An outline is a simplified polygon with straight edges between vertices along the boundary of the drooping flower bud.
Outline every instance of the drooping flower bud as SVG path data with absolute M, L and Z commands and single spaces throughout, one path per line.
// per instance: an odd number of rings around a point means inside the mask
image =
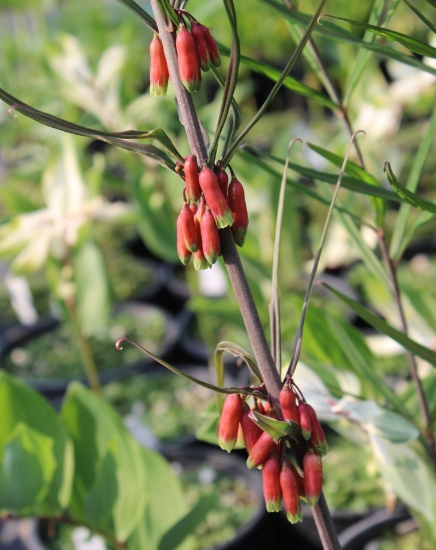
M 244 243 L 248 225 L 248 215 L 243 186 L 236 177 L 232 177 L 228 190 L 228 203 L 233 216 L 234 222 L 232 226 L 232 231 L 235 242 L 238 246 L 242 247 Z
M 278 512 L 281 510 L 282 494 L 280 483 L 280 459 L 274 454 L 270 454 L 263 464 L 262 473 L 263 489 L 267 512 Z
M 322 461 L 320 456 L 313 450 L 309 450 L 305 455 L 303 459 L 304 479 L 305 494 L 307 501 L 310 506 L 315 506 L 317 503 L 322 490 Z
M 199 181 L 198 167 L 195 155 L 190 155 L 185 158 L 184 169 L 185 177 L 186 191 L 188 196 L 191 201 L 196 202 L 200 199 L 201 191 Z
M 280 476 L 280 484 L 283 496 L 283 501 L 288 521 L 292 523 L 296 523 L 302 520 L 301 508 L 299 499 L 300 493 L 296 476 L 299 477 L 289 460 L 285 459 L 282 465 Z
M 203 197 L 200 200 L 199 204 L 198 205 L 197 215 L 196 216 L 200 223 L 203 216 L 206 209 L 206 202 L 203 195 Z
M 220 252 L 220 238 L 214 218 L 209 208 L 207 207 L 202 217 L 200 224 L 201 236 L 203 252 L 208 262 L 212 265 L 216 262 Z
M 189 251 L 194 252 L 198 251 L 199 245 L 199 241 L 195 225 L 193 213 L 186 203 L 183 205 L 176 224 L 180 225 L 186 247 Z
M 216 67 L 220 66 L 221 62 L 220 54 L 217 45 L 208 28 L 201 24 L 199 24 L 199 28 L 200 27 L 203 34 L 206 45 L 207 50 L 211 64 Z
M 298 411 L 299 411 L 301 431 L 303 436 L 305 440 L 309 440 L 311 436 L 312 429 L 312 425 L 311 421 L 308 407 L 307 403 L 301 402 L 298 407 Z
M 169 73 L 166 59 L 162 43 L 158 34 L 155 33 L 150 46 L 150 93 L 155 96 L 166 96 L 169 77 Z
M 182 221 L 179 216 L 177 220 L 176 228 L 177 244 L 177 250 L 179 258 L 183 265 L 187 265 L 191 258 L 191 253 L 186 246 L 184 237 L 184 233 L 182 225 Z
M 208 269 L 210 266 L 204 254 L 202 245 L 201 236 L 200 224 L 199 217 L 201 205 L 201 200 L 194 219 L 195 226 L 197 234 L 199 246 L 197 251 L 193 255 L 193 263 L 195 271 Z
M 191 27 L 191 33 L 194 39 L 196 48 L 197 58 L 199 62 L 201 69 L 205 72 L 209 70 L 210 66 L 210 60 L 205 37 L 200 24 L 194 22 Z
M 219 228 L 224 228 L 233 224 L 233 216 L 226 199 L 223 195 L 221 191 L 217 177 L 213 171 L 204 165 L 199 175 L 199 182 L 207 203 L 215 219 L 216 223 Z
M 242 412 L 243 402 L 241 396 L 238 394 L 229 394 L 225 399 L 219 425 L 219 433 L 218 442 L 221 448 L 229 452 L 233 449 L 237 439 Z
M 300 425 L 300 420 L 299 415 L 298 406 L 296 402 L 296 396 L 288 384 L 285 384 L 279 394 L 279 399 L 284 419 L 292 421 Z
M 228 176 L 224 170 L 220 170 L 217 174 L 217 177 L 221 191 L 224 197 L 227 198 L 228 190 Z
M 272 437 L 267 432 L 263 432 L 253 447 L 251 451 L 247 460 L 247 467 L 250 469 L 257 467 L 264 463 L 269 454 L 274 450 L 278 450 L 278 445 L 274 441 Z
M 250 454 L 253 447 L 262 434 L 262 429 L 249 418 L 250 409 L 247 404 L 244 404 L 241 420 L 241 425 L 243 436 L 244 444 L 247 451 Z
M 321 456 L 325 456 L 329 450 L 325 435 L 321 425 L 317 417 L 315 410 L 309 404 L 307 405 L 311 422 L 312 430 L 310 439 L 310 443 L 313 447 L 316 452 Z
M 194 38 L 183 24 L 180 27 L 176 40 L 176 47 L 178 59 L 178 66 L 181 80 L 188 91 L 193 92 L 198 90 L 199 80 L 199 65 L 198 63 Z

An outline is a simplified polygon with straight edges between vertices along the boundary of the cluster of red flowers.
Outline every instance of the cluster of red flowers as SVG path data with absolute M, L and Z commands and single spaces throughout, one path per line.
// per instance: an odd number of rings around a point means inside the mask
M 294 523 L 302 520 L 300 502 L 300 498 L 313 507 L 317 504 L 322 488 L 322 458 L 328 451 L 325 435 L 314 410 L 304 399 L 300 392 L 290 380 L 283 387 L 280 393 L 280 404 L 284 421 L 295 423 L 300 429 L 296 438 L 287 436 L 275 440 L 267 431 L 263 431 L 257 423 L 253 411 L 277 420 L 278 416 L 267 401 L 231 393 L 225 400 L 219 426 L 219 445 L 229 452 L 233 449 L 238 439 L 242 440 L 248 453 L 247 466 L 251 468 L 262 468 L 263 487 L 266 507 L 269 512 L 277 512 L 281 510 L 282 500 L 289 522 Z M 247 403 L 252 401 L 252 407 Z
M 187 90 L 191 92 L 199 91 L 201 84 L 201 70 L 208 71 L 211 66 L 219 67 L 221 61 L 218 48 L 208 28 L 198 22 L 187 11 L 182 13 L 188 17 L 190 24 L 190 32 L 186 26 L 180 11 L 179 16 L 181 20 L 176 40 L 176 47 L 180 77 Z M 162 43 L 158 34 L 155 34 L 150 46 L 150 92 L 157 97 L 166 95 L 169 77 L 169 73 Z
M 248 214 L 245 201 L 245 195 L 242 185 L 234 174 L 228 186 L 228 176 L 224 170 L 220 170 L 216 173 L 205 165 L 199 172 L 196 156 L 192 155 L 185 158 L 184 165 L 179 164 L 176 169 L 185 182 L 184 197 L 184 204 L 177 220 L 177 250 L 181 262 L 186 265 L 193 255 L 193 263 L 196 270 L 209 268 L 215 263 L 220 253 L 220 240 L 218 228 L 231 227 L 236 244 L 243 246 L 248 225 Z

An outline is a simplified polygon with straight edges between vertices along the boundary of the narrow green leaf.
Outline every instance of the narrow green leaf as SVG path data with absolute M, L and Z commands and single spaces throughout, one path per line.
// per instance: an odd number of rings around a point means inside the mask
M 418 196 L 410 191 L 404 186 L 400 182 L 396 177 L 393 171 L 389 162 L 387 162 L 385 166 L 385 170 L 387 174 L 388 180 L 390 184 L 401 197 L 414 207 L 421 210 L 430 212 L 436 215 L 436 204 L 424 199 L 419 198 Z
M 216 348 L 214 355 L 214 360 L 216 372 L 217 384 L 218 387 L 224 387 L 224 363 L 223 359 L 224 351 L 225 350 Z M 216 396 L 217 402 L 217 407 L 220 414 L 223 408 L 224 398 L 223 394 L 217 392 Z
M 283 86 L 308 98 L 316 101 L 320 104 L 333 110 L 341 110 L 341 106 L 331 100 L 325 95 L 299 81 L 291 76 L 287 76 L 283 81 Z M 282 72 L 274 67 L 264 62 L 259 61 L 243 55 L 241 55 L 240 58 L 242 64 L 250 68 L 255 72 L 266 76 L 276 83 L 280 77 Z M 229 56 L 229 49 L 219 44 L 219 48 L 222 55 Z
M 154 146 L 137 143 L 132 143 L 127 140 L 134 139 L 142 139 L 150 137 L 150 132 L 135 131 L 131 130 L 123 132 L 113 133 L 100 131 L 78 125 L 36 109 L 26 104 L 0 88 L 0 98 L 15 110 L 30 118 L 47 126 L 69 133 L 99 140 L 142 155 L 152 158 L 167 168 L 173 171 L 175 170 L 175 163 L 165 152 Z M 163 130 L 159 129 L 154 131 L 157 140 L 162 140 L 165 133 L 164 146 L 168 147 L 170 140 Z
M 234 127 L 233 132 L 235 132 L 239 129 L 242 119 L 242 115 L 239 107 L 237 103 L 233 97 L 231 106 L 234 118 Z M 225 80 L 224 79 L 217 68 L 211 65 L 211 70 L 215 77 L 221 88 L 224 88 L 225 84 Z
M 417 188 L 422 171 L 434 140 L 434 136 L 436 131 L 436 109 L 434 109 L 427 129 L 414 158 L 411 170 L 408 178 L 406 184 L 407 189 L 413 193 Z M 408 204 L 403 204 L 400 209 L 395 225 L 389 251 L 390 257 L 398 261 L 400 258 L 400 249 L 402 249 L 402 242 L 409 213 L 411 206 Z
M 433 47 L 419 40 L 398 32 L 392 30 L 358 21 L 346 18 L 338 17 L 330 15 L 325 15 L 323 16 L 347 22 L 353 25 L 366 30 L 379 36 L 382 36 L 390 41 L 394 41 L 399 43 L 412 52 L 420 55 L 435 58 L 436 56 L 436 48 Z
M 350 43 L 406 64 L 422 70 L 431 74 L 436 75 L 436 69 L 420 61 L 413 56 L 401 53 L 396 49 L 388 46 L 371 43 L 359 40 L 355 35 L 337 25 L 325 20 L 322 25 L 318 25 L 314 30 L 328 38 L 341 43 L 344 42 Z M 310 19 L 310 15 L 294 10 L 290 10 L 282 4 L 272 0 L 262 0 L 289 19 L 300 26 L 305 27 Z
M 278 442 L 280 438 L 290 436 L 297 441 L 301 435 L 301 431 L 300 427 L 297 423 L 290 421 L 281 421 L 262 414 L 255 410 L 251 410 L 249 414 L 250 419 L 270 435 L 273 437 L 274 441 Z
M 217 506 L 218 500 L 218 495 L 214 494 L 210 494 L 202 496 L 194 507 L 187 514 L 165 533 L 159 543 L 158 550 L 175 550 L 186 537 L 195 532 L 195 530 L 205 519 L 208 513 Z
M 133 0 L 117 0 L 145 22 L 146 25 L 154 32 L 158 33 L 158 29 L 156 23 L 152 17 L 148 14 Z
M 240 144 L 248 133 L 257 123 L 262 117 L 265 112 L 291 70 L 299 58 L 308 40 L 312 33 L 323 8 L 325 4 L 326 0 L 321 0 L 317 9 L 310 21 L 300 41 L 285 67 L 280 76 L 264 103 L 253 118 L 235 140 L 232 146 L 223 160 L 223 165 L 226 166 L 236 152 Z
M 361 317 L 372 326 L 384 334 L 388 336 L 400 344 L 407 350 L 428 362 L 436 366 L 436 353 L 433 351 L 410 339 L 408 336 L 387 324 L 384 320 L 374 314 L 354 300 L 348 297 L 324 283 L 322 284 L 327 287 L 327 288 Z
M 257 378 L 260 383 L 262 382 L 262 376 L 256 362 L 255 358 L 244 349 L 240 346 L 231 342 L 223 341 L 217 345 L 216 351 L 226 351 L 230 353 L 236 357 L 240 357 L 246 364 L 253 376 Z
M 436 32 L 436 26 L 428 19 L 425 16 L 422 12 L 418 10 L 416 6 L 409 0 L 403 0 L 403 2 L 421 19 L 435 34 Z

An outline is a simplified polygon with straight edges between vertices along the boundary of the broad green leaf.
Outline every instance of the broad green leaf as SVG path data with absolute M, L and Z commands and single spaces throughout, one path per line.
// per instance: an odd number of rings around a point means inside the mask
M 255 410 L 251 410 L 249 414 L 250 419 L 258 425 L 272 437 L 277 442 L 283 437 L 290 436 L 295 439 L 298 440 L 301 434 L 300 426 L 296 423 L 291 421 L 281 421 L 262 414 Z
M 403 0 L 403 2 L 428 26 L 435 34 L 436 32 L 436 26 L 427 18 L 425 16 L 410 0 Z
M 406 185 L 407 189 L 413 193 L 417 188 L 421 174 L 425 164 L 426 160 L 434 141 L 434 137 L 436 130 L 436 109 L 434 109 L 427 129 L 421 142 L 417 152 L 413 160 L 412 167 L 407 180 Z M 400 209 L 395 225 L 390 246 L 389 254 L 391 258 L 398 261 L 400 257 L 400 253 L 403 249 L 402 243 L 406 225 L 411 206 L 408 204 L 403 204 Z
M 431 74 L 436 75 L 436 69 L 420 61 L 413 56 L 401 53 L 397 49 L 387 46 L 359 40 L 354 34 L 329 21 L 323 20 L 322 24 L 315 27 L 315 31 L 330 39 L 339 42 L 351 43 L 374 52 L 422 70 Z M 311 15 L 294 10 L 289 10 L 283 3 L 279 3 L 274 0 L 261 0 L 272 7 L 286 18 L 302 27 L 306 27 L 310 19 Z
M 389 162 L 386 162 L 386 171 L 389 183 L 393 187 L 400 197 L 416 208 L 436 214 L 436 204 L 424 199 L 419 198 L 418 196 L 407 189 L 407 187 L 403 186 L 400 182 L 396 177 L 393 171 Z
M 325 94 L 321 93 L 307 85 L 288 75 L 283 81 L 283 86 L 319 103 L 319 104 L 334 110 L 341 110 L 340 104 L 339 105 L 328 98 Z M 256 60 L 241 54 L 241 63 L 251 69 L 255 72 L 266 76 L 276 83 L 282 74 L 280 70 L 264 62 Z M 229 50 L 224 46 L 220 45 L 219 48 L 222 55 L 229 56 Z
M 398 415 L 388 411 L 384 411 L 383 413 L 377 416 L 374 420 L 374 427 L 379 436 L 393 443 L 405 443 L 419 437 L 419 431 L 411 424 Z
M 26 104 L 17 98 L 0 88 L 0 98 L 15 110 L 30 118 L 47 126 L 69 133 L 102 141 L 136 153 L 147 156 L 154 159 L 165 167 L 173 171 L 175 170 L 175 163 L 165 152 L 154 146 L 137 143 L 133 143 L 128 140 L 141 139 L 149 137 L 150 132 L 133 131 L 117 132 L 112 133 L 100 131 L 81 126 L 38 110 Z M 157 129 L 155 136 L 161 140 L 164 133 L 166 137 L 164 141 L 168 147 L 168 137 L 163 130 Z
M 145 22 L 146 25 L 154 32 L 158 32 L 156 23 L 152 17 L 148 14 L 133 0 L 117 0 Z
M 72 445 L 63 427 L 60 423 L 53 409 L 43 397 L 23 383 L 2 371 L 0 375 L 0 416 L 2 420 L 0 424 L 0 457 L 3 453 L 5 446 L 19 423 L 27 428 L 48 438 L 52 441 L 52 450 L 56 466 L 48 491 L 40 505 L 40 514 L 54 517 L 62 513 L 70 500 L 74 463 Z
M 76 463 L 73 491 L 69 512 L 74 520 L 87 523 L 88 519 L 87 514 L 90 510 L 91 503 L 95 503 L 95 490 L 100 486 L 99 471 L 109 449 L 113 454 L 116 465 L 114 487 L 116 487 L 116 498 L 112 507 L 107 531 L 119 541 L 124 542 L 134 530 L 144 515 L 147 499 L 147 495 L 143 489 L 147 474 L 140 446 L 133 438 L 123 424 L 122 420 L 107 402 L 78 383 L 74 382 L 69 385 L 61 410 L 61 419 L 73 441 Z M 101 519 L 104 515 L 93 510 L 92 520 Z M 105 467 L 112 467 L 111 459 L 107 459 Z M 114 449 L 114 438 L 117 443 Z M 110 492 L 113 497 L 114 489 Z
M 347 22 L 353 25 L 385 38 L 390 41 L 394 41 L 399 43 L 412 52 L 419 55 L 436 58 L 436 48 L 433 47 L 419 40 L 402 33 L 381 27 L 350 19 L 328 15 L 323 16 L 328 17 Z
M 372 326 L 384 334 L 390 337 L 401 345 L 407 350 L 432 364 L 436 366 L 436 353 L 430 349 L 425 347 L 410 339 L 408 336 L 387 324 L 384 320 L 374 314 L 354 300 L 348 297 L 326 284 L 324 284 L 327 288 L 361 317 Z
M 202 496 L 195 506 L 177 523 L 167 531 L 160 541 L 158 548 L 158 550 L 173 550 L 177 549 L 182 541 L 188 536 L 193 533 L 199 524 L 203 522 L 209 512 L 216 507 L 218 500 L 218 495 L 212 494 Z
M 0 470 L 0 508 L 19 515 L 38 514 L 41 502 L 50 490 L 56 466 L 53 447 L 54 443 L 53 439 L 31 428 L 23 423 L 18 423 L 4 447 Z

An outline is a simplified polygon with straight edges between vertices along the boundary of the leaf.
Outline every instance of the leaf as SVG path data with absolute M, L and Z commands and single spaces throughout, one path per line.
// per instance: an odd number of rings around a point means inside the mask
M 103 481 L 99 479 L 99 470 L 104 464 L 106 471 L 114 466 L 110 457 L 104 462 L 109 450 L 113 455 L 113 459 L 116 463 L 115 474 L 109 494 L 113 497 L 116 489 L 116 496 L 110 511 L 110 518 L 105 529 L 120 542 L 124 542 L 137 526 L 144 514 L 147 498 L 144 488 L 147 474 L 140 447 L 124 426 L 120 417 L 105 400 L 93 393 L 77 382 L 73 382 L 69 386 L 61 409 L 61 419 L 74 443 L 76 468 L 69 513 L 74 520 L 79 522 L 102 521 L 106 516 L 107 511 L 103 512 L 97 508 L 99 504 L 94 493 L 103 491 Z M 113 442 L 114 438 L 117 442 L 116 447 Z
M 354 34 L 329 21 L 325 21 L 320 25 L 316 26 L 314 30 L 319 33 L 330 39 L 341 43 L 343 42 L 350 43 L 377 53 L 427 72 L 436 75 L 436 69 L 418 60 L 414 57 L 400 52 L 394 48 L 387 46 L 359 40 Z M 273 0 L 261 0 L 272 7 L 286 18 L 302 27 L 306 26 L 311 16 L 296 10 L 290 10 L 284 5 Z
M 436 366 L 436 353 L 412 340 L 408 336 L 392 327 L 379 317 L 371 312 L 354 300 L 348 297 L 324 283 L 322 284 L 326 287 L 341 300 L 345 303 L 363 319 L 382 333 L 390 337 L 401 345 L 407 350 L 432 364 Z
M 430 20 L 425 17 L 423 13 L 418 10 L 410 1 L 411 0 L 403 0 L 403 2 L 421 19 L 435 34 L 436 32 L 436 27 Z
M 433 219 L 433 214 L 429 212 L 421 212 L 419 216 L 415 218 L 415 219 L 406 232 L 402 239 L 401 244 L 398 250 L 397 255 L 398 258 L 401 258 L 408 245 L 418 229 L 422 226 L 426 224 Z
M 260 383 L 263 381 L 262 376 L 259 369 L 255 358 L 239 345 L 225 341 L 221 341 L 217 346 L 216 351 L 226 351 L 230 353 L 236 357 L 240 357 L 247 365 L 249 369 L 253 376 L 257 378 Z
M 412 52 L 423 56 L 436 58 L 436 48 L 433 47 L 419 40 L 398 32 L 392 30 L 358 21 L 326 14 L 323 16 L 347 22 L 353 25 L 366 30 L 379 36 L 382 36 L 390 41 L 394 41 L 399 43 Z
M 154 32 L 158 33 L 158 29 L 156 23 L 153 18 L 149 15 L 133 0 L 117 0 L 145 22 L 146 25 Z
M 377 416 L 374 420 L 374 427 L 379 436 L 393 443 L 405 443 L 419 437 L 419 431 L 411 424 L 398 415 L 388 411 L 383 411 L 383 413 Z
M 393 171 L 389 162 L 386 162 L 385 168 L 390 185 L 394 188 L 398 195 L 404 199 L 410 204 L 416 208 L 436 214 L 436 204 L 424 199 L 419 198 L 419 197 L 410 191 L 404 186 L 400 182 L 396 177 Z
M 298 440 L 301 435 L 301 431 L 300 427 L 297 423 L 290 421 L 281 421 L 262 414 L 255 410 L 251 410 L 249 414 L 249 418 L 265 431 L 273 438 L 275 442 L 278 442 L 280 438 L 290 436 L 295 439 Z
M 39 510 L 39 505 L 49 491 L 52 483 L 56 465 L 53 449 L 54 442 L 52 438 L 34 430 L 22 423 L 18 423 L 5 445 L 2 458 L 0 474 L 0 508 L 19 515 L 37 514 Z
M 45 125 L 65 132 L 102 141 L 136 153 L 150 157 L 172 171 L 175 171 L 175 163 L 165 152 L 154 146 L 137 143 L 132 143 L 127 140 L 134 139 L 141 139 L 149 137 L 149 132 L 133 131 L 133 130 L 112 133 L 100 131 L 81 126 L 38 110 L 26 104 L 0 88 L 0 98 L 17 111 L 32 119 Z M 162 139 L 162 134 L 163 130 L 158 129 L 157 134 L 157 139 Z
M 412 167 L 407 180 L 406 185 L 407 189 L 413 193 L 416 191 L 423 168 L 433 143 L 436 130 L 436 108 L 432 113 L 428 127 L 420 144 L 417 152 L 413 160 Z M 400 209 L 395 225 L 391 241 L 389 253 L 391 258 L 398 261 L 401 257 L 400 253 L 403 249 L 402 242 L 407 220 L 410 210 L 410 204 L 403 204 Z
M 202 410 L 201 417 L 204 420 L 196 432 L 195 435 L 198 440 L 203 441 L 209 443 L 213 445 L 218 445 L 218 427 L 221 415 L 218 411 L 217 404 L 216 402 L 211 402 L 203 412 Z
M 194 533 L 198 525 L 203 522 L 210 511 L 215 508 L 218 502 L 218 495 L 213 494 L 203 495 L 189 513 L 165 533 L 160 542 L 157 550 L 175 550 L 183 540 L 189 535 Z
M 287 76 L 283 81 L 283 86 L 304 96 L 317 102 L 325 107 L 335 110 L 341 110 L 341 106 L 331 100 L 324 94 L 318 91 L 290 76 Z M 248 67 L 257 73 L 266 76 L 275 82 L 280 78 L 281 72 L 280 70 L 264 62 L 256 60 L 246 56 L 241 55 L 240 59 L 242 64 Z M 220 53 L 225 56 L 229 56 L 229 50 L 225 46 L 219 45 Z
M 70 499 L 74 464 L 71 440 L 68 439 L 66 432 L 57 417 L 55 412 L 46 400 L 25 384 L 2 371 L 0 375 L 0 416 L 2 420 L 0 424 L 0 456 L 2 456 L 4 449 L 17 426 L 21 424 L 30 430 L 41 435 L 40 442 L 44 445 L 42 437 L 46 437 L 52 441 L 52 452 L 55 460 L 56 468 L 52 477 L 49 489 L 39 507 L 40 514 L 55 517 L 63 512 Z
M 74 277 L 76 288 L 77 307 L 80 327 L 83 332 L 88 335 L 96 334 L 100 329 L 106 325 L 109 315 L 111 304 L 109 282 L 102 254 L 97 245 L 91 241 L 86 241 L 79 249 L 74 256 L 73 267 L 74 265 Z

